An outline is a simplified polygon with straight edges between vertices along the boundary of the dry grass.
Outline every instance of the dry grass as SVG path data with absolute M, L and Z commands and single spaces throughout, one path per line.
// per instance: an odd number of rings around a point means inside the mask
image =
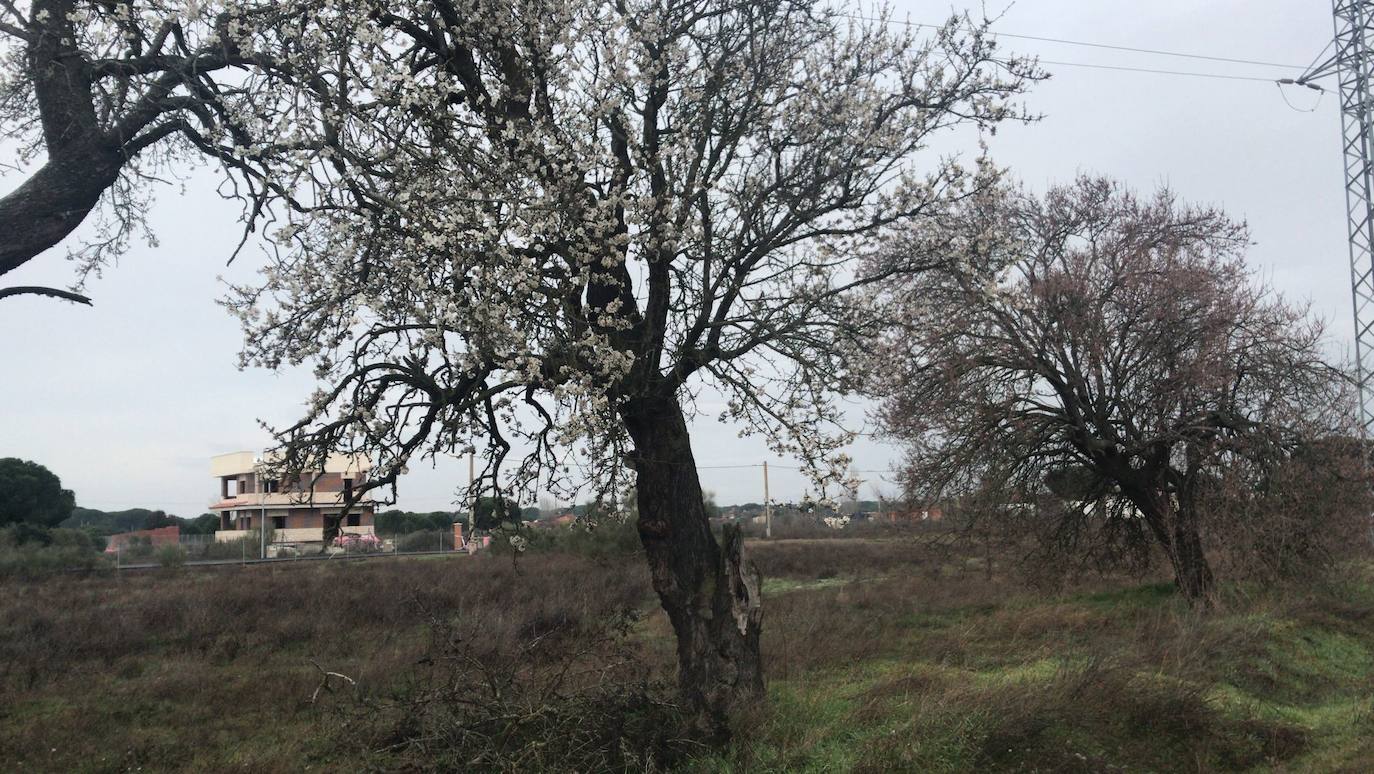
M 646 770 L 682 761 L 661 683 L 672 679 L 674 646 L 637 558 L 588 559 L 552 552 L 512 562 L 507 558 L 381 560 L 340 565 L 237 567 L 9 583 L 0 597 L 0 758 L 6 768 L 47 771 L 384 769 L 555 770 Z M 1100 771 L 1365 770 L 1373 767 L 1374 585 L 1365 577 L 1338 588 L 1234 594 L 1215 615 L 1200 616 L 1178 600 L 1169 586 L 1128 577 L 1097 579 L 1046 593 L 987 557 L 905 539 L 751 541 L 749 551 L 766 574 L 764 640 L 771 701 L 746 719 L 736 748 L 683 765 L 700 770 L 797 771 Z M 322 677 L 317 665 L 357 680 L 357 689 L 336 677 L 313 704 Z
M 638 564 L 600 565 L 568 556 L 549 556 L 535 563 L 490 559 L 378 560 L 340 565 L 234 567 L 93 577 L 7 585 L 0 609 L 0 760 L 38 770 L 213 769 L 248 766 L 255 770 L 299 770 L 302 763 L 334 761 L 340 748 L 328 729 L 330 718 L 310 702 L 323 668 L 347 674 L 372 691 L 384 691 L 412 682 L 419 662 L 433 652 L 433 619 L 472 621 L 483 636 L 474 644 L 479 654 L 510 652 L 551 624 L 573 632 L 623 610 L 645 607 L 648 581 Z

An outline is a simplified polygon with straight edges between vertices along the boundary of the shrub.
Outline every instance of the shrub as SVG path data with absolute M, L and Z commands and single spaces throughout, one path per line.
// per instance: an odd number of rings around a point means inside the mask
M 1184 760 L 1199 771 L 1242 771 L 1289 760 L 1309 747 L 1309 733 L 1284 720 L 1233 719 L 1206 698 L 1199 686 L 1135 674 L 1119 667 L 1091 662 L 1080 666 L 1064 666 L 1049 680 L 1014 681 L 976 687 L 880 684 L 869 692 L 870 701 L 863 711 L 883 715 L 876 705 L 890 704 L 893 695 L 900 697 L 914 718 L 865 748 L 854 770 L 861 772 L 954 768 L 989 772 L 1051 771 L 1176 770 Z
M 1314 581 L 1336 571 L 1345 573 L 1347 560 L 1369 554 L 1369 515 L 1374 509 L 1374 494 L 1356 441 L 1335 441 L 1305 446 L 1290 457 L 1265 468 L 1261 488 L 1251 482 L 1256 476 L 1222 475 L 1210 482 L 1203 502 L 1210 516 L 1204 536 L 1217 566 L 1227 577 L 1263 585 L 1279 581 Z
M 632 520 L 605 518 L 594 524 L 577 522 L 567 526 L 544 529 L 523 527 L 517 530 L 503 530 L 497 534 L 492 546 L 495 553 L 505 555 L 515 552 L 512 541 L 524 543 L 521 551 L 528 553 L 556 552 L 596 559 L 606 559 L 637 555 L 642 550 L 636 526 Z
M 197 558 L 208 560 L 219 560 L 249 558 L 256 558 L 259 553 L 259 544 L 257 540 L 250 540 L 245 538 L 231 541 L 217 541 L 204 544 L 197 549 Z
M 164 568 L 173 569 L 182 567 L 186 563 L 187 557 L 187 552 L 179 545 L 163 545 L 157 549 L 156 554 L 157 561 L 160 566 Z
M 595 524 L 573 524 L 565 536 L 568 551 L 575 554 L 595 558 L 605 558 L 632 555 L 638 555 L 642 549 L 636 525 L 633 521 L 612 518 L 603 520 Z
M 156 551 L 147 537 L 134 537 L 117 551 L 119 560 L 122 564 L 151 562 L 156 559 Z
M 73 546 L 45 546 L 34 544 L 27 544 L 21 546 L 0 548 L 0 577 L 20 579 L 35 579 L 71 570 L 87 572 L 111 566 L 109 559 L 98 552 Z
M 388 510 L 375 514 L 375 528 L 378 533 L 389 535 L 400 535 L 418 531 L 450 531 L 453 523 L 463 518 L 462 514 L 456 512 L 440 511 L 425 513 L 417 513 L 394 510 Z
M 5 527 L 2 532 L 3 536 L 0 540 L 2 544 L 13 547 L 29 544 L 46 546 L 52 542 L 51 531 L 43 527 L 26 522 L 15 522 Z
M 354 691 L 353 700 L 334 706 L 358 754 L 384 769 L 491 771 L 666 771 L 701 748 L 694 743 L 668 685 L 648 679 L 649 671 L 639 658 L 632 631 L 639 616 L 624 610 L 589 619 L 582 614 L 590 611 L 554 610 L 529 617 L 511 633 L 500 616 L 478 614 L 454 623 L 432 616 L 433 649 L 422 661 L 433 674 L 412 682 L 413 687 L 378 701 Z M 322 673 L 321 689 L 339 676 Z
M 452 530 L 448 531 L 414 531 L 397 538 L 395 542 L 397 551 L 404 553 L 409 553 L 425 551 L 448 550 L 453 548 Z
M 105 541 L 101 539 L 98 544 L 96 537 L 87 531 L 79 529 L 55 528 L 49 530 L 50 544 L 54 546 L 77 548 L 89 551 L 103 551 Z

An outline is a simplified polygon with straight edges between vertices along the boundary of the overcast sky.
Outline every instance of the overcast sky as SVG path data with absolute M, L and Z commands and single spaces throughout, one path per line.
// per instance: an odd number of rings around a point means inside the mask
M 234 359 L 242 338 L 234 321 L 216 304 L 225 280 L 249 280 L 257 267 L 251 251 L 229 268 L 224 264 L 237 238 L 237 206 L 217 199 L 210 174 L 191 175 L 184 189 L 162 189 L 152 219 L 159 245 L 139 245 L 87 289 L 97 305 L 90 309 L 48 299 L 22 298 L 0 302 L 0 455 L 36 460 L 55 471 L 83 506 L 107 509 L 148 506 L 187 516 L 202 512 L 218 490 L 208 474 L 210 455 L 262 448 L 269 440 L 255 420 L 282 423 L 294 417 L 312 386 L 308 374 L 236 370 Z M 1028 106 L 1046 117 L 1030 127 L 1004 127 L 991 142 L 995 158 L 1036 190 L 1084 172 L 1109 174 L 1143 190 L 1166 183 L 1187 199 L 1221 205 L 1252 227 L 1252 263 L 1289 296 L 1307 300 L 1329 321 L 1336 347 L 1347 349 L 1352 325 L 1336 96 L 1288 88 L 1293 110 L 1273 83 L 1178 76 L 1044 64 L 1054 77 L 1029 93 Z M 1041 2 L 1021 0 L 996 25 L 1002 32 L 1305 66 L 1329 42 L 1333 27 L 1327 5 L 1295 0 Z M 1005 37 L 1002 45 L 1049 61 L 1272 78 L 1294 73 L 1279 68 L 1150 55 Z M 693 434 L 700 465 L 757 464 L 768 457 L 761 443 L 736 438 L 736 429 L 714 423 L 715 406 L 707 404 Z M 454 461 L 435 470 L 415 469 L 403 479 L 399 506 L 415 510 L 448 508 L 466 480 L 466 465 Z M 702 469 L 703 483 L 722 504 L 762 500 L 760 469 Z M 57 250 L 4 277 L 3 284 L 70 284 L 71 271 Z M 898 454 L 871 440 L 853 448 L 857 468 L 887 471 Z M 897 2 L 898 12 L 916 22 L 940 22 L 949 3 Z M 805 485 L 796 473 L 774 467 L 771 484 L 775 499 L 799 499 Z M 861 496 L 873 496 L 883 476 L 872 472 Z M 0 178 L 0 193 L 18 185 L 18 177 Z

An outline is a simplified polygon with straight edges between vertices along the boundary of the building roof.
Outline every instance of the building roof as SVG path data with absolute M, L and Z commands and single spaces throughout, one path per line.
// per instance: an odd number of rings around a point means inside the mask
M 217 478 L 236 475 L 255 473 L 264 463 L 273 460 L 273 454 L 257 454 L 251 451 L 240 451 L 215 456 L 211 458 L 211 475 Z M 348 455 L 335 453 L 328 456 L 323 472 L 345 474 L 362 472 L 371 469 L 370 461 L 364 454 Z

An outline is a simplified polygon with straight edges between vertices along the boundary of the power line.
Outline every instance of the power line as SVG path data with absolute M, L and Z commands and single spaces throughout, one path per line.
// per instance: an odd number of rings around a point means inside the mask
M 1297 70 L 1304 69 L 1301 65 L 1246 59 L 1180 52 L 1157 49 L 1142 48 L 1058 38 L 1002 32 L 989 31 L 987 34 L 997 37 L 1003 37 L 1130 52 L 1229 63 L 1278 67 Z M 897 19 L 884 19 L 854 14 L 839 14 L 845 18 L 875 22 L 885 21 L 915 27 L 934 29 L 941 29 L 944 25 L 929 24 Z
M 1301 69 L 1300 65 L 1205 55 L 1112 45 L 1006 33 L 990 33 L 990 34 L 1013 38 L 1041 41 L 1096 48 L 1192 59 L 1230 63 L 1278 67 L 1288 69 Z
M 1229 80 L 1250 81 L 1274 83 L 1275 79 L 1271 77 L 1245 76 L 1185 71 L 1180 71 L 1107 65 L 1091 63 L 1065 62 L 1046 60 L 1037 60 L 1042 64 L 1058 66 L 1068 66 L 1108 70 L 1195 77 Z

